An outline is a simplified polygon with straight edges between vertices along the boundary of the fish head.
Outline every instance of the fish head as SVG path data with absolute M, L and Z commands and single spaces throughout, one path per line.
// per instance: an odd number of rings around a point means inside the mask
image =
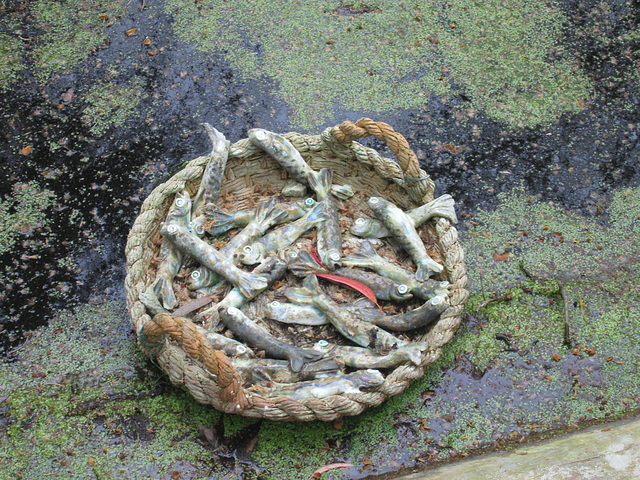
M 360 217 L 361 218 L 356 219 L 353 225 L 350 229 L 350 232 L 354 235 L 363 238 L 367 238 L 376 237 L 377 232 L 380 224 L 369 219 L 364 218 Z
M 409 299 L 413 297 L 408 286 L 404 284 L 400 284 L 395 287 L 391 293 L 391 298 L 395 301 L 404 301 Z
M 320 340 L 312 347 L 313 349 L 323 353 L 326 354 L 328 353 L 335 348 L 335 345 L 334 345 L 330 343 L 325 340 Z
M 207 276 L 203 268 L 201 267 L 194 270 L 189 276 L 186 282 L 187 286 L 190 290 L 197 290 L 204 287 L 206 283 Z
M 243 247 L 238 255 L 238 258 L 241 263 L 245 265 L 254 265 L 261 262 L 265 259 L 266 249 L 263 244 L 257 242 L 250 245 L 247 245 Z

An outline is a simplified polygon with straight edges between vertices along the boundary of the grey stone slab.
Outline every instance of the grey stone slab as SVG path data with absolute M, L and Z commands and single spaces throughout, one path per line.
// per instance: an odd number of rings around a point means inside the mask
M 495 480 L 576 480 L 580 479 L 599 480 L 630 480 L 640 478 L 640 418 L 636 417 L 614 423 L 592 427 L 561 438 L 523 446 L 514 451 L 490 454 L 399 477 L 398 480 L 450 480 L 454 479 Z

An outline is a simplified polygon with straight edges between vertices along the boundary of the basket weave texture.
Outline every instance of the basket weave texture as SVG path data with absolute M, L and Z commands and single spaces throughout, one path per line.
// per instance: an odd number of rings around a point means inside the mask
M 343 416 L 359 415 L 366 408 L 379 405 L 388 397 L 399 394 L 413 381 L 423 376 L 426 367 L 439 359 L 442 348 L 452 337 L 459 324 L 468 293 L 463 250 L 459 245 L 457 232 L 447 219 L 437 217 L 429 221 L 436 248 L 442 259 L 446 278 L 453 286 L 449 299 L 450 306 L 420 339 L 426 346 L 420 366 L 407 362 L 386 373 L 383 384 L 369 390 L 317 398 L 311 397 L 295 400 L 285 396 L 265 397 L 243 387 L 243 378 L 223 352 L 216 350 L 190 319 L 161 313 L 151 319 L 139 297 L 154 280 L 153 262 L 158 250 L 157 240 L 162 221 L 176 194 L 186 189 L 192 196 L 197 190 L 209 157 L 201 156 L 193 160 L 171 178 L 154 189 L 144 203 L 130 232 L 126 248 L 126 275 L 125 285 L 128 312 L 141 349 L 157 363 L 174 384 L 184 386 L 198 402 L 211 405 L 219 411 L 275 420 L 330 421 Z M 380 194 L 405 207 L 421 205 L 433 199 L 434 183 L 420 167 L 417 158 L 402 135 L 385 123 L 363 118 L 354 123 L 347 121 L 323 131 L 321 135 L 284 134 L 314 169 L 331 167 L 336 177 L 371 195 Z M 243 139 L 231 145 L 221 197 L 231 192 L 240 203 L 251 198 L 257 185 L 287 181 L 286 172 L 265 153 Z M 369 135 L 385 142 L 398 161 L 382 157 L 378 152 L 355 141 Z

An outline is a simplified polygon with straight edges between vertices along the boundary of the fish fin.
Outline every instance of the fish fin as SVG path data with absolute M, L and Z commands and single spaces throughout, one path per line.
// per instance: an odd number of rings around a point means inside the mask
M 151 284 L 145 291 L 140 294 L 139 299 L 145 306 L 151 315 L 154 316 L 160 313 L 169 313 L 162 305 L 155 290 L 155 284 Z
M 362 241 L 360 246 L 359 253 L 360 254 L 368 258 L 372 258 L 378 257 L 378 255 L 370 241 L 366 241 Z
M 261 223 L 265 221 L 268 216 L 273 210 L 275 206 L 276 202 L 275 198 L 270 198 L 265 201 L 260 203 L 256 208 L 255 213 L 255 219 Z
M 172 310 L 177 306 L 178 302 L 173 289 L 171 281 L 164 277 L 160 277 L 154 282 L 153 286 L 153 290 L 156 294 L 162 301 L 163 307 L 167 310 Z
M 439 216 L 448 219 L 452 224 L 456 224 L 458 222 L 454 207 L 456 201 L 449 194 L 445 194 L 429 202 L 431 211 L 434 216 Z
M 316 273 L 326 273 L 329 271 L 318 263 L 307 250 L 302 250 L 298 252 L 297 259 L 290 262 L 288 267 L 294 275 L 301 277 Z
M 354 196 L 354 191 L 352 187 L 348 184 L 342 185 L 337 185 L 333 184 L 335 185 L 331 185 L 331 191 L 333 195 L 337 198 L 341 200 L 346 200 Z
M 309 176 L 309 185 L 316 194 L 319 200 L 323 199 L 330 193 L 331 189 L 331 184 L 333 177 L 333 171 L 328 168 L 323 168 L 318 172 L 314 172 L 314 174 Z
M 321 293 L 316 275 L 309 275 L 304 279 L 302 287 L 290 287 L 285 290 L 284 294 L 292 302 L 300 304 L 312 304 L 315 296 Z
M 322 222 L 326 217 L 326 209 L 324 203 L 318 202 L 306 215 L 306 221 L 310 224 L 314 224 Z
M 420 349 L 415 345 L 408 345 L 404 348 L 406 348 L 406 355 L 409 360 L 416 365 L 421 365 L 422 359 L 422 353 Z
M 214 236 L 219 235 L 235 227 L 234 216 L 226 212 L 216 205 L 212 203 L 210 203 L 205 206 L 205 212 L 210 221 L 210 225 L 208 228 L 208 233 Z
M 415 276 L 418 281 L 424 281 L 428 279 L 433 273 L 438 273 L 443 271 L 443 266 L 439 264 L 430 258 L 426 258 L 419 263 Z
M 324 356 L 324 353 L 318 351 L 305 349 L 299 349 L 288 357 L 290 362 L 291 370 L 295 372 L 299 372 L 301 370 L 305 363 L 316 361 L 320 359 Z
M 241 294 L 248 299 L 251 299 L 268 287 L 269 284 L 267 275 L 259 275 L 243 272 L 243 275 L 239 276 L 237 287 Z

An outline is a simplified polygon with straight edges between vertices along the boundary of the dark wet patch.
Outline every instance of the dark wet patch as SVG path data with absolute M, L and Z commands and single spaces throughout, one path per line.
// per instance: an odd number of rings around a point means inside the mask
M 359 15 L 367 13 L 376 12 L 377 8 L 368 5 L 358 4 L 349 4 L 347 5 L 342 5 L 336 8 L 334 12 L 341 16 Z

